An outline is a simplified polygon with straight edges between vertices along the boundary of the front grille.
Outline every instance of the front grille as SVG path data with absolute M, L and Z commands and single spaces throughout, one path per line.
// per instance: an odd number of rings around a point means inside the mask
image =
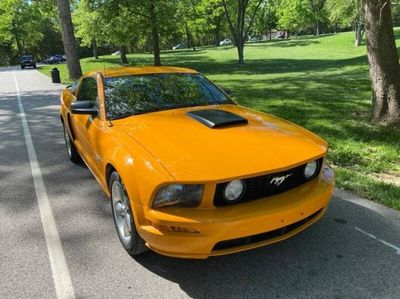
M 282 193 L 299 186 L 309 181 L 319 175 L 321 168 L 323 159 L 322 158 L 318 160 L 318 169 L 315 176 L 307 180 L 304 176 L 304 169 L 306 164 L 300 166 L 286 171 L 244 179 L 245 189 L 243 196 L 237 201 L 233 203 L 226 201 L 224 195 L 224 191 L 226 186 L 229 182 L 217 184 L 214 196 L 214 205 L 218 207 L 250 201 Z M 285 178 L 279 185 L 279 178 Z
M 287 226 L 268 232 L 241 238 L 233 239 L 219 242 L 214 246 L 213 251 L 221 250 L 253 244 L 271 240 L 289 233 L 293 231 L 315 218 L 322 210 L 322 209 L 311 215 L 306 218 Z

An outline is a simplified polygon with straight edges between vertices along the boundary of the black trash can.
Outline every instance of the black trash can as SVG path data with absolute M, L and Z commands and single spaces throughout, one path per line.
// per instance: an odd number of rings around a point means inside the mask
M 51 71 L 52 84 L 53 83 L 61 83 L 60 77 L 60 73 L 58 69 L 57 68 L 53 68 Z

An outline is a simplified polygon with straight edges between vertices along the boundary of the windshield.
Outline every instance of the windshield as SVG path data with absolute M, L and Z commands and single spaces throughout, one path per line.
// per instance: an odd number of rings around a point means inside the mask
M 177 108 L 199 106 L 221 104 L 235 104 L 228 97 L 209 81 L 199 74 L 185 74 L 170 73 L 166 74 L 137 75 L 109 78 L 105 79 L 105 90 L 106 110 L 107 118 L 114 119 L 132 115 Z
M 21 57 L 21 59 L 25 59 L 29 60 L 33 58 L 33 56 L 31 55 L 25 55 Z

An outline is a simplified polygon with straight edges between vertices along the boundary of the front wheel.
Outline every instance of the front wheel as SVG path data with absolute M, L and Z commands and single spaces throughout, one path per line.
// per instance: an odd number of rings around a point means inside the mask
M 74 144 L 69 135 L 67 128 L 64 125 L 63 127 L 65 143 L 67 151 L 68 156 L 71 162 L 73 162 L 74 164 L 78 164 L 82 161 L 81 160 L 80 156 Z
M 132 211 L 129 199 L 123 183 L 120 178 L 117 172 L 114 171 L 110 177 L 110 184 L 109 186 L 111 194 L 111 200 L 113 216 L 116 229 L 120 240 L 123 246 L 126 250 L 131 256 L 135 256 L 143 253 L 148 250 L 145 245 L 145 241 L 141 238 L 136 229 L 135 225 Z

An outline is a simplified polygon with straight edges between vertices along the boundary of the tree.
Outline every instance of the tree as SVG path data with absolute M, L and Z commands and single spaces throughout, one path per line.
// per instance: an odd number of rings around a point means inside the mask
M 175 32 L 175 27 L 178 22 L 175 19 L 176 9 L 178 0 L 160 1 L 162 0 L 151 0 L 147 1 L 139 0 L 103 0 L 104 19 L 104 34 L 110 42 L 121 45 L 121 59 L 126 51 L 126 45 L 143 44 L 143 41 L 150 41 L 153 52 L 154 65 L 161 65 L 160 51 L 161 37 L 166 36 L 171 32 Z
M 76 32 L 76 37 L 80 38 L 81 45 L 93 48 L 93 55 L 95 59 L 98 59 L 98 53 L 97 48 L 99 44 L 103 42 L 103 31 L 100 29 L 104 27 L 102 23 L 103 18 L 100 12 L 100 5 L 99 1 L 87 0 L 81 0 L 77 5 L 75 10 L 73 13 L 73 22 L 75 26 Z
M 272 30 L 278 28 L 278 19 L 277 14 L 278 0 L 270 0 L 261 5 L 257 14 L 255 18 L 254 25 L 254 34 L 259 35 L 263 35 L 267 30 L 269 33 L 269 37 L 271 41 L 272 37 Z
M 199 14 L 197 18 L 195 23 L 198 33 L 205 35 L 211 33 L 213 37 L 213 43 L 218 47 L 222 36 L 226 28 L 226 25 L 223 5 L 222 0 L 199 0 L 197 6 L 197 10 Z
M 373 122 L 385 125 L 400 125 L 400 68 L 399 59 L 396 47 L 391 15 L 391 4 L 389 0 L 365 0 L 365 15 L 368 59 L 370 67 L 370 74 L 372 89 L 372 99 L 373 103 L 372 120 Z
M 315 35 L 319 36 L 320 34 L 320 28 L 321 22 L 326 20 L 326 13 L 325 6 L 326 0 L 309 0 L 310 10 L 312 16 L 315 23 Z
M 67 64 L 69 73 L 69 78 L 74 80 L 79 78 L 82 76 L 82 72 L 78 54 L 77 48 L 71 16 L 70 5 L 68 0 L 57 0 L 57 4 L 61 26 L 61 29 L 64 46 L 64 49 L 67 60 Z
M 355 46 L 360 46 L 362 41 L 364 22 L 363 0 L 326 0 L 326 7 L 328 12 L 329 20 L 334 23 L 339 25 L 346 26 L 353 25 L 355 33 Z
M 299 30 L 310 23 L 312 18 L 310 14 L 309 5 L 308 0 L 281 0 L 280 4 L 277 10 L 278 18 L 279 18 L 278 25 L 283 29 L 293 31 L 297 34 Z
M 43 35 L 41 31 L 43 16 L 40 9 L 40 3 L 26 0 L 0 0 L 0 39 L 3 45 L 10 44 L 18 53 L 20 55 L 24 54 L 29 49 L 33 49 L 43 39 Z
M 127 53 L 127 45 L 131 42 L 133 37 L 140 29 L 138 18 L 133 17 L 131 12 L 127 6 L 123 4 L 119 5 L 118 1 L 105 1 L 96 9 L 96 13 L 99 13 L 99 18 L 102 22 L 102 25 L 97 29 L 97 33 L 91 33 L 91 40 L 96 40 L 96 42 L 107 42 L 118 46 L 120 53 L 120 64 L 128 64 Z
M 147 6 L 148 4 L 148 8 L 149 16 L 148 18 L 150 22 L 152 41 L 153 47 L 153 51 L 154 65 L 157 66 L 161 66 L 160 49 L 159 34 L 158 21 L 156 8 L 155 4 L 155 0 L 149 0 Z
M 253 24 L 255 16 L 261 4 L 265 0 L 258 0 L 254 1 L 248 0 L 231 0 L 228 4 L 227 0 L 223 0 L 223 4 L 228 26 L 237 49 L 238 55 L 238 64 L 243 66 L 244 62 L 244 45 L 249 32 Z M 232 16 L 236 13 L 236 20 L 235 22 Z

